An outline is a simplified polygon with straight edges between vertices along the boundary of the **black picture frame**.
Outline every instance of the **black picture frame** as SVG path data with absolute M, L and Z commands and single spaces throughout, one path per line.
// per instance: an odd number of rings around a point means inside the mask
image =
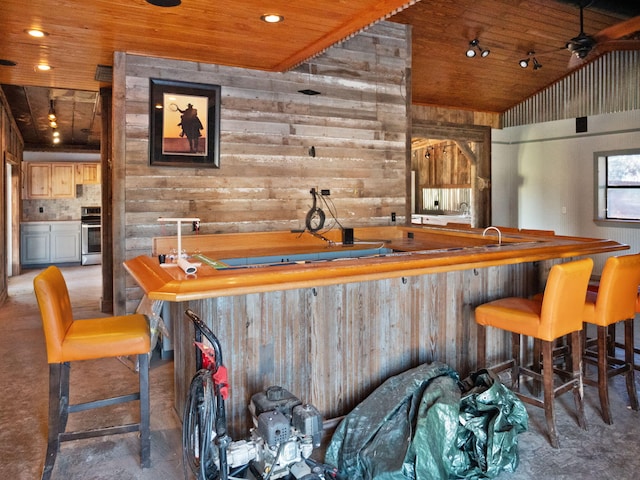
M 220 168 L 220 86 L 152 78 L 150 82 L 150 101 L 149 110 L 150 120 L 149 151 L 150 165 L 157 166 L 215 168 Z

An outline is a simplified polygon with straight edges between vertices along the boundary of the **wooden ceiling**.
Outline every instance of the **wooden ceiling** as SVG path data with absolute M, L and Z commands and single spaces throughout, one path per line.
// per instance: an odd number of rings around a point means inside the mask
M 115 51 L 272 71 L 284 71 L 312 57 L 380 19 L 413 25 L 412 103 L 489 112 L 502 112 L 564 76 L 580 64 L 569 65 L 570 55 L 565 43 L 580 32 L 579 9 L 571 0 L 455 0 L 336 0 L 321 2 L 314 0 L 285 1 L 281 0 L 183 0 L 179 7 L 158 7 L 141 0 L 28 0 L 1 0 L 0 5 L 0 84 L 14 86 L 5 90 L 10 103 L 19 101 L 28 106 L 34 87 L 44 88 L 46 100 L 49 91 L 68 92 L 66 96 L 74 99 L 76 90 L 94 92 L 109 82 L 95 80 L 98 65 L 112 66 Z M 583 0 L 590 4 L 584 11 L 584 32 L 594 34 L 640 14 L 640 2 L 621 0 Z M 626 26 L 625 46 L 600 44 L 586 60 L 591 60 L 609 48 L 640 49 L 640 41 L 634 33 L 640 25 Z M 492 51 L 488 57 L 466 58 L 465 53 L 472 39 L 478 39 L 480 47 Z M 517 62 L 534 50 L 542 69 L 520 68 Z M 278 13 L 284 16 L 284 23 L 268 24 L 259 19 L 264 13 Z M 42 40 L 29 37 L 24 31 L 35 26 L 49 33 Z M 44 60 L 54 66 L 50 72 L 36 72 L 35 66 Z M 43 113 L 22 111 L 22 116 L 30 115 L 36 124 Z M 95 127 L 95 118 L 92 125 L 80 126 L 80 131 Z

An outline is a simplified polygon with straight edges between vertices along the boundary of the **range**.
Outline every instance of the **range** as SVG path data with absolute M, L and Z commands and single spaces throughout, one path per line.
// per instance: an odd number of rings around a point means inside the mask
M 81 265 L 94 265 L 102 263 L 101 246 L 101 206 L 93 206 L 91 207 L 81 207 Z

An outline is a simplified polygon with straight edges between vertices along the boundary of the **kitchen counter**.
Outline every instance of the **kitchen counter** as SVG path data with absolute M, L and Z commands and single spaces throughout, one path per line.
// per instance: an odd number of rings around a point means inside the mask
M 435 225 L 444 226 L 450 223 L 467 224 L 471 224 L 471 215 L 447 214 L 411 214 L 411 223 L 419 225 L 421 224 L 430 225 Z

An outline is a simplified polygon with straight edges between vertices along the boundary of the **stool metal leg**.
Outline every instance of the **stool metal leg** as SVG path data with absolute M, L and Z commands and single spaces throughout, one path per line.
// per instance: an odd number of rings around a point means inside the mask
M 139 365 L 140 409 L 140 427 L 141 468 L 150 468 L 150 406 L 149 383 L 149 358 L 147 354 L 138 355 Z
M 41 480 L 49 480 L 51 476 L 60 444 L 60 433 L 64 432 L 68 416 L 69 392 L 69 363 L 55 363 L 49 365 L 49 401 L 48 424 L 48 442 L 44 465 Z

